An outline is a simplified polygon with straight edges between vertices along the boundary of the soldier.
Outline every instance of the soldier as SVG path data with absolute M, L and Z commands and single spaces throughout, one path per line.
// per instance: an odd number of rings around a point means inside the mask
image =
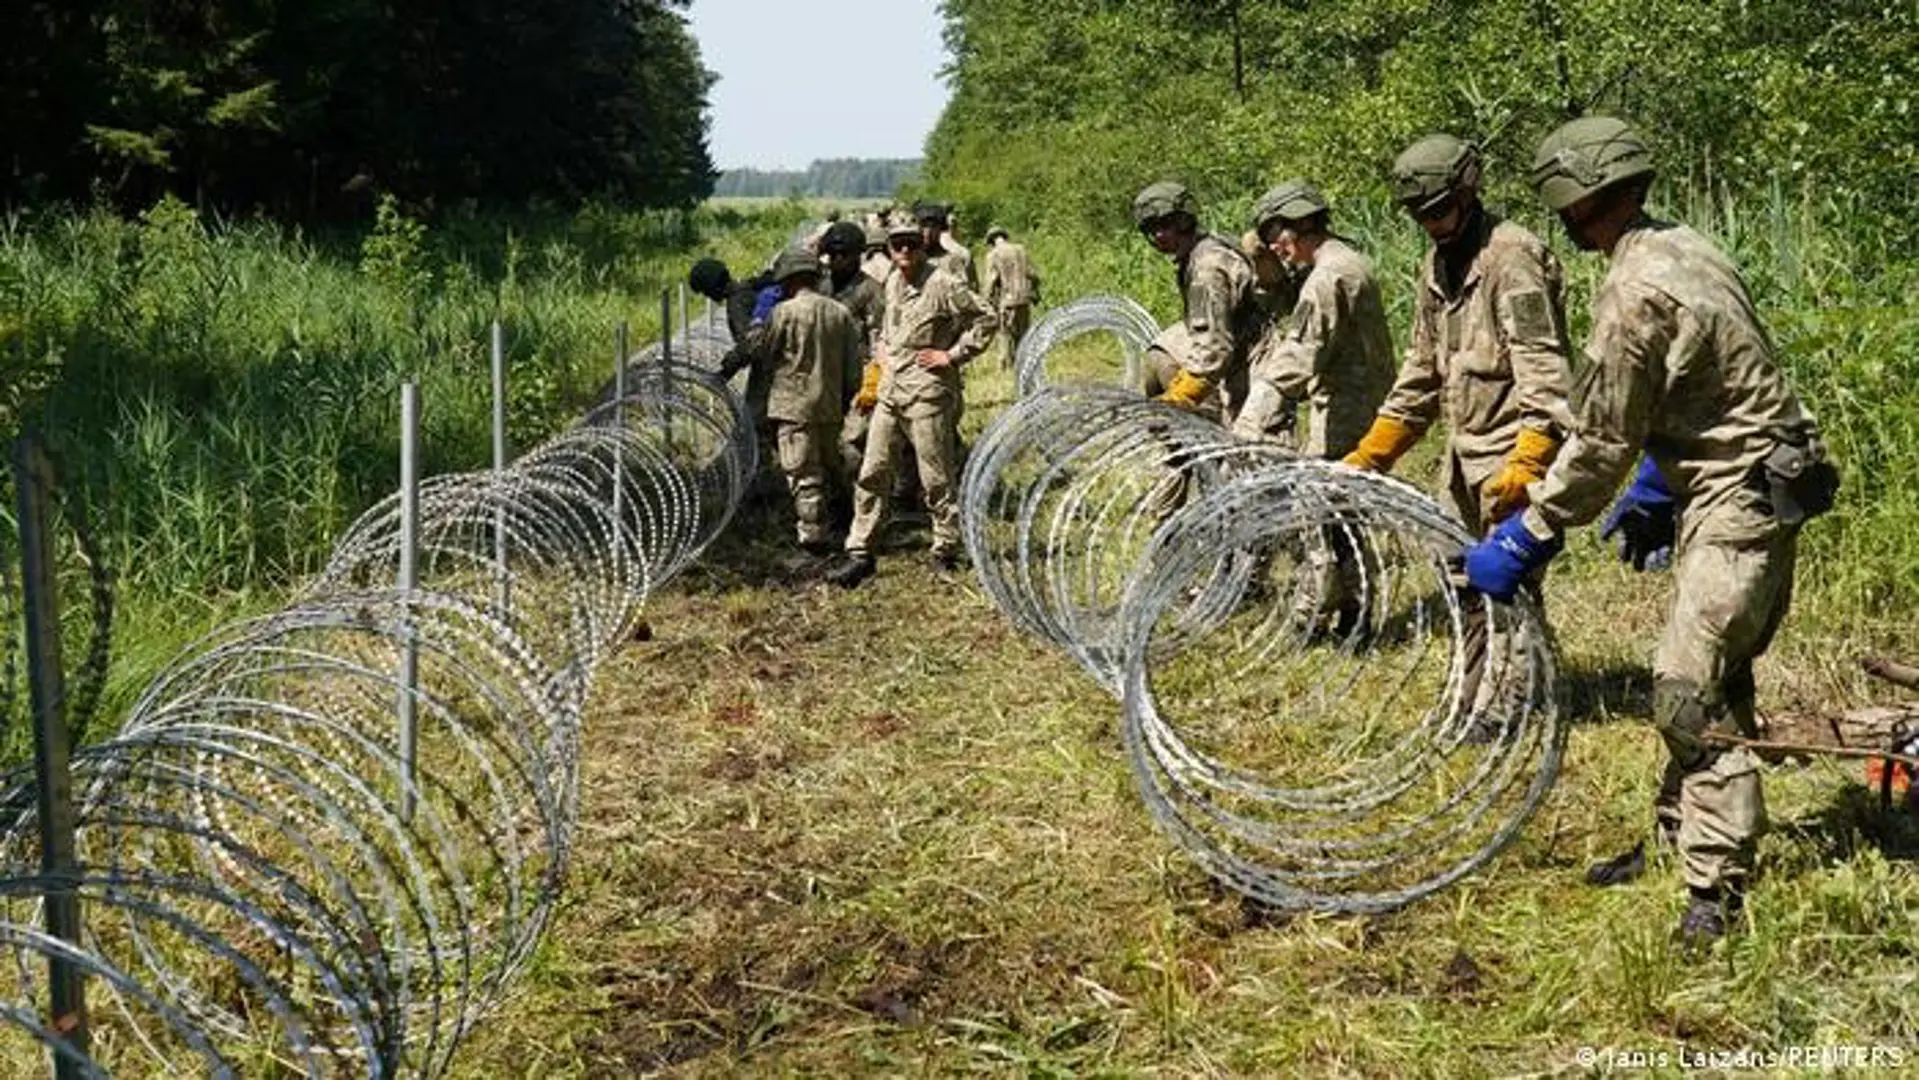
M 1030 324 L 1032 305 L 1040 300 L 1040 279 L 1024 246 L 1012 241 L 1004 228 L 995 226 L 985 235 L 989 248 L 985 281 L 984 300 L 995 310 L 1000 322 L 1003 367 L 1011 369 L 1021 340 Z
M 1255 355 L 1246 403 L 1233 424 L 1236 438 L 1262 439 L 1280 417 L 1290 423 L 1296 400 L 1310 401 L 1310 429 L 1300 452 L 1320 459 L 1340 459 L 1358 443 L 1393 380 L 1392 346 L 1381 297 L 1368 260 L 1330 229 L 1330 209 L 1318 190 L 1295 178 L 1269 189 L 1255 204 L 1254 226 L 1270 251 L 1287 266 L 1309 268 L 1288 322 L 1269 331 Z M 1360 622 L 1360 555 L 1351 529 L 1329 525 L 1311 538 L 1303 537 L 1291 621 L 1306 636 L 1349 633 Z
M 1561 268 L 1542 240 L 1484 207 L 1479 198 L 1480 165 L 1474 147 L 1443 133 L 1422 138 L 1400 155 L 1393 166 L 1394 195 L 1434 242 L 1419 273 L 1412 339 L 1397 379 L 1372 425 L 1346 463 L 1385 472 L 1443 415 L 1448 433 L 1443 469 L 1445 493 L 1462 524 L 1479 536 L 1526 503 L 1527 485 L 1541 477 L 1570 424 L 1567 396 L 1571 381 Z
M 1142 234 L 1162 253 L 1173 259 L 1183 304 L 1183 340 L 1163 354 L 1178 362 L 1177 370 L 1147 370 L 1145 391 L 1149 396 L 1189 410 L 1218 413 L 1223 424 L 1231 425 L 1244 399 L 1247 385 L 1249 353 L 1265 330 L 1266 320 L 1257 301 L 1253 268 L 1233 244 L 1198 228 L 1198 201 L 1184 185 L 1168 181 L 1148 185 L 1134 199 L 1131 212 Z
M 762 464 L 773 460 L 773 435 L 767 411 L 772 375 L 764 363 L 753 362 L 760 354 L 754 341 L 781 293 L 770 272 L 761 273 L 744 282 L 735 282 L 724 264 L 710 258 L 697 261 L 689 271 L 688 284 L 693 291 L 725 307 L 727 324 L 734 343 L 719 363 L 719 377 L 728 381 L 742 368 L 750 368 L 743 400 L 760 444 Z M 768 474 L 763 472 L 754 479 L 761 484 Z
M 918 458 L 919 472 L 933 530 L 932 557 L 945 568 L 957 567 L 960 543 L 956 497 L 955 444 L 950 416 L 956 411 L 961 390 L 960 368 L 986 348 L 995 329 L 995 317 L 962 280 L 928 262 L 920 230 L 910 223 L 889 229 L 889 245 L 896 271 L 888 278 L 878 358 L 882 370 L 855 496 L 855 518 L 845 543 L 847 559 L 828 576 L 843 587 L 854 587 L 875 572 L 873 542 L 885 518 L 895 463 L 894 432 L 903 428 Z
M 863 271 L 877 282 L 883 283 L 891 270 L 891 262 L 887 253 L 887 230 L 883 224 L 874 224 L 865 229 L 865 246 L 861 267 Z
M 755 343 L 771 376 L 768 412 L 774 426 L 779 466 L 793 499 L 800 547 L 814 554 L 825 554 L 833 550 L 828 535 L 827 483 L 849 383 L 858 377 L 861 335 L 856 321 L 845 307 L 814 289 L 820 276 L 819 258 L 802 244 L 785 250 L 775 261 L 774 275 L 782 293 Z
M 1531 180 L 1579 249 L 1602 252 L 1609 265 L 1597 296 L 1568 439 L 1543 479 L 1531 485 L 1529 506 L 1465 552 L 1467 580 L 1491 598 L 1505 599 L 1561 549 L 1565 530 L 1595 518 L 1642 449 L 1651 461 L 1615 506 L 1612 525 L 1634 518 L 1622 538 L 1623 555 L 1638 566 L 1655 549 L 1677 543 L 1676 594 L 1654 660 L 1654 721 L 1670 754 L 1656 801 L 1657 835 L 1677 845 L 1690 898 L 1677 934 L 1690 947 L 1720 938 L 1739 914 L 1765 816 L 1756 756 L 1715 736 L 1756 736 L 1754 659 L 1766 649 L 1788 609 L 1797 537 L 1803 521 L 1829 508 L 1839 483 L 1810 416 L 1788 384 L 1739 272 L 1710 242 L 1689 228 L 1647 217 L 1642 206 L 1655 173 L 1649 149 L 1635 130 L 1617 118 L 1589 117 L 1567 123 L 1543 140 Z M 1644 872 L 1644 844 L 1589 871 L 1588 880 L 1604 886 Z
M 979 281 L 971 253 L 952 230 L 951 207 L 941 203 L 920 203 L 915 206 L 914 214 L 919 226 L 928 261 L 962 279 L 969 289 L 977 292 Z
M 822 283 L 826 292 L 843 305 L 854 318 L 859 334 L 859 359 L 861 366 L 871 364 L 874 353 L 874 341 L 882 325 L 884 294 L 882 284 L 860 269 L 860 254 L 865 241 L 865 231 L 849 222 L 834 223 L 822 239 L 829 272 Z M 871 405 L 863 410 L 850 406 L 863 381 L 860 368 L 856 368 L 844 387 L 844 424 L 840 437 L 833 498 L 841 512 L 850 513 L 851 486 L 860 468 Z
M 1341 458 L 1359 443 L 1393 380 L 1394 368 L 1383 304 L 1368 260 L 1343 239 L 1330 232 L 1330 211 L 1323 197 L 1303 180 L 1290 180 L 1266 192 L 1255 206 L 1255 226 L 1271 251 L 1287 264 L 1309 268 L 1287 326 L 1264 340 L 1252 366 L 1247 404 L 1235 420 L 1234 433 L 1242 439 L 1260 438 L 1283 401 L 1310 399 L 1311 429 L 1301 452 L 1319 458 Z

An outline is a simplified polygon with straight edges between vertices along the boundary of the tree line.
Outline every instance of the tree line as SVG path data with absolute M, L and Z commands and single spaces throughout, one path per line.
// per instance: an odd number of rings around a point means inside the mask
M 902 184 L 917 180 L 921 166 L 920 159 L 870 159 L 842 158 L 813 161 L 805 170 L 763 170 L 748 168 L 730 169 L 720 173 L 713 194 L 722 196 L 782 197 L 790 195 L 857 198 L 891 197 Z
M 0 14 L 0 203 L 98 199 L 141 208 L 170 192 L 199 207 L 309 218 L 361 213 L 377 192 L 412 201 L 515 203 L 541 198 L 567 204 L 602 195 L 643 206 L 690 206 L 710 193 L 714 175 L 706 143 L 706 102 L 711 82 L 682 14 L 690 0 L 65 0 L 9 0 Z
M 1338 195 L 1384 192 L 1384 169 L 1398 150 L 1423 133 L 1440 129 L 1483 141 L 1494 178 L 1522 178 L 1540 136 L 1569 117 L 1590 111 L 1622 114 L 1647 131 L 1665 173 L 1715 187 L 1776 185 L 1879 217 L 1910 237 L 1919 197 L 1919 8 L 1880 0 L 1839 0 L 1818 6 L 1765 0 L 1295 0 L 1261 4 L 1220 0 L 942 0 L 954 96 L 928 143 L 927 182 L 994 218 L 1109 228 L 1122 222 L 1127 197 L 1144 182 L 1176 174 L 1214 197 L 1255 190 L 1289 172 L 1310 174 Z

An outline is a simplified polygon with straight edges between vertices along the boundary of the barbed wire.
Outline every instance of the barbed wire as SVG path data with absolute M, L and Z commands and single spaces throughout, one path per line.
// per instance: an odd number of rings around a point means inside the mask
M 1462 585 L 1455 559 L 1471 538 L 1427 496 L 1398 480 L 1294 456 L 1273 444 L 1237 442 L 1215 423 L 1114 387 L 1040 387 L 998 416 L 975 445 L 961 487 L 962 532 L 986 595 L 1022 629 L 1064 650 L 1120 701 L 1123 739 L 1140 794 L 1159 827 L 1217 881 L 1264 904 L 1281 908 L 1374 913 L 1430 895 L 1480 867 L 1514 838 L 1556 778 L 1566 734 L 1554 704 L 1552 643 L 1534 600 L 1492 605 Z
M 503 469 L 430 478 L 418 490 L 417 587 L 396 588 L 402 509 L 398 494 L 371 508 L 342 535 L 329 562 L 285 610 L 218 628 L 153 679 L 114 738 L 73 753 L 77 871 L 51 878 L 41 872 L 37 798 L 30 772 L 13 776 L 0 803 L 0 991 L 0 1025 L 26 1037 L 0 1044 L 0 1062 L 26 1069 L 49 1051 L 84 1075 L 198 1070 L 210 1075 L 437 1075 L 528 962 L 549 923 L 570 862 L 577 814 L 581 721 L 597 668 L 630 635 L 649 593 L 684 569 L 726 527 L 756 466 L 756 447 L 739 398 L 701 363 L 727 347 L 723 329 L 685 328 L 666 365 L 656 345 L 632 354 L 625 391 Z M 56 956 L 80 968 L 92 983 L 90 1043 L 84 1052 L 42 1014 L 45 963 Z M 74 946 L 37 928 L 48 890 L 72 890 L 87 912 L 84 940 Z M 410 744 L 395 717 L 405 708 L 416 718 Z

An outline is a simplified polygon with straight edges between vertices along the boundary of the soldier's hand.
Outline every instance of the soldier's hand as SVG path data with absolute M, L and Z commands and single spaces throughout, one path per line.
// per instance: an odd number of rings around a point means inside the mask
M 916 363 L 924 369 L 936 371 L 952 366 L 952 360 L 949 351 L 938 349 L 921 349 L 916 355 Z

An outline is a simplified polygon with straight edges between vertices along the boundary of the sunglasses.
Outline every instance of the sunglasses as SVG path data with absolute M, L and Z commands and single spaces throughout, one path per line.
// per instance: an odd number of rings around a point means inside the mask
M 916 250 L 923 247 L 923 242 L 918 237 L 895 237 L 889 239 L 888 247 L 892 250 L 897 251 Z

